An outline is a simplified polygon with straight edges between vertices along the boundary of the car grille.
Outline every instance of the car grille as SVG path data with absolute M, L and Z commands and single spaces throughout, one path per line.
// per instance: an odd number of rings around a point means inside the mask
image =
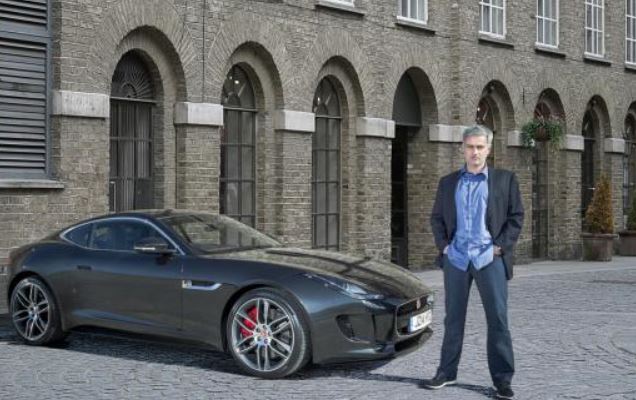
M 400 317 L 404 316 L 408 316 L 418 311 L 423 310 L 429 308 L 429 296 L 427 295 L 410 301 L 399 306 L 397 310 L 397 316 Z M 419 301 L 419 307 L 418 304 L 418 299 Z

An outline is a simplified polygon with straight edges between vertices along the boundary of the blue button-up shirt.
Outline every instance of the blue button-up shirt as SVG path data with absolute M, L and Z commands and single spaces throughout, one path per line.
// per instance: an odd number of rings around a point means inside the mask
M 484 167 L 482 171 L 476 174 L 469 173 L 464 166 L 461 171 L 461 175 L 456 189 L 455 196 L 457 223 L 457 229 L 448 250 L 448 259 L 452 265 L 463 271 L 467 271 L 470 262 L 478 270 L 491 263 L 494 257 L 493 252 L 494 251 L 492 238 L 486 226 L 486 215 L 488 200 L 488 168 Z

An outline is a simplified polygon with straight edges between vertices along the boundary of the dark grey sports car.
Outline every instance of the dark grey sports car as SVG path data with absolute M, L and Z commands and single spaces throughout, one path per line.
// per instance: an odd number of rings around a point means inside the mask
M 153 210 L 106 215 L 81 222 L 37 242 L 12 251 L 9 260 L 9 303 L 13 324 L 20 338 L 28 344 L 40 345 L 62 340 L 68 331 L 78 326 L 92 326 L 197 341 L 231 353 L 246 373 L 267 378 L 277 378 L 291 374 L 309 362 L 320 363 L 387 358 L 417 348 L 431 336 L 432 292 L 414 275 L 392 264 L 330 252 L 287 248 L 268 236 L 225 216 L 177 210 Z

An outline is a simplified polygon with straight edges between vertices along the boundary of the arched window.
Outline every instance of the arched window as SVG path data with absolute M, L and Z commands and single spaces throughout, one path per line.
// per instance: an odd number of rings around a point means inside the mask
M 594 177 L 596 142 L 593 116 L 592 115 L 591 111 L 587 111 L 584 116 L 582 130 L 582 135 L 584 139 L 584 149 L 581 160 L 582 183 L 581 187 L 582 193 L 581 197 L 582 201 L 581 206 L 582 216 L 583 218 L 593 196 L 594 186 Z
M 335 88 L 328 78 L 324 78 L 320 83 L 316 91 L 313 103 L 313 111 L 316 116 L 316 130 L 313 136 L 312 157 L 312 242 L 313 248 L 321 248 L 331 250 L 338 250 L 340 243 L 340 158 L 341 118 L 340 103 Z
M 123 56 L 117 66 L 112 79 L 110 107 L 110 170 L 109 207 L 111 211 L 118 211 L 153 207 L 153 111 L 155 103 L 155 91 L 150 74 L 141 58 L 130 51 Z
M 625 120 L 624 138 L 625 142 L 625 154 L 623 168 L 623 204 L 624 216 L 628 215 L 633 199 L 634 191 L 636 187 L 636 119 L 633 114 L 629 114 Z M 627 221 L 625 218 L 625 224 Z
M 222 104 L 224 108 L 224 125 L 221 137 L 220 206 L 220 212 L 251 226 L 255 226 L 255 141 L 256 109 L 254 92 L 246 72 L 240 66 L 233 66 L 228 74 L 223 86 L 222 97 Z

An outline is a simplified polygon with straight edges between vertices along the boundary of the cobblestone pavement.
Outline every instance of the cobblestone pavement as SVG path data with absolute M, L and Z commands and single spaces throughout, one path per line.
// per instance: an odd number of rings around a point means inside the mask
M 5 316 L 0 319 L 0 399 L 259 399 L 414 399 L 467 400 L 493 397 L 487 370 L 485 322 L 478 294 L 472 293 L 458 385 L 433 392 L 417 388 L 418 379 L 433 376 L 438 359 L 442 336 L 443 296 L 440 270 L 417 274 L 433 286 L 437 293 L 437 308 L 434 320 L 435 335 L 420 351 L 389 362 L 307 368 L 288 380 L 264 381 L 241 375 L 229 356 L 204 349 L 99 333 L 73 333 L 63 346 L 38 348 L 18 344 Z M 601 399 L 605 400 L 636 399 L 636 258 L 616 258 L 612 263 L 548 262 L 519 266 L 510 288 L 510 314 L 517 372 L 513 384 L 518 399 Z

